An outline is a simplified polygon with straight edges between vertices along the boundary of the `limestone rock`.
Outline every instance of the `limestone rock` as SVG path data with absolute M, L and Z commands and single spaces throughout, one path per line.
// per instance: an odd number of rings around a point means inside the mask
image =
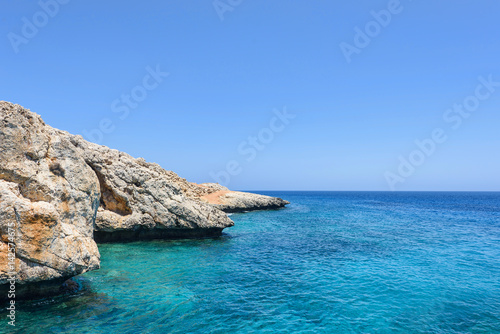
M 291 202 L 279 198 L 244 192 L 232 191 L 225 187 L 216 183 L 208 183 L 198 184 L 190 182 L 174 173 L 174 172 L 162 170 L 165 178 L 167 178 L 169 183 L 179 189 L 184 196 L 195 201 L 208 204 L 227 213 L 260 210 L 276 209 L 284 207 Z M 157 164 L 149 164 L 156 167 L 161 169 Z
M 205 193 L 198 197 L 202 201 L 208 203 L 225 212 L 241 212 L 259 210 L 278 209 L 286 206 L 289 202 L 280 198 L 245 192 L 231 191 L 227 188 L 218 184 L 210 183 L 206 183 L 195 186 L 197 186 L 204 189 Z
M 19 284 L 50 280 L 63 280 L 69 277 L 99 268 L 99 253 L 93 238 L 93 227 L 99 203 L 100 194 L 97 177 L 65 136 L 60 136 L 44 123 L 39 116 L 17 105 L 0 101 L 0 223 L 1 239 L 0 246 L 0 285 L 4 286 L 9 278 L 8 249 L 15 245 L 15 267 Z
M 0 101 L 0 285 L 0 293 L 4 293 L 9 277 L 9 251 L 15 245 L 15 266 L 18 282 L 32 295 L 41 287 L 51 288 L 52 282 L 61 283 L 71 277 L 99 267 L 99 254 L 95 241 L 110 241 L 164 238 L 210 237 L 220 235 L 223 229 L 235 225 L 223 211 L 230 212 L 284 207 L 288 202 L 281 199 L 265 196 L 231 191 L 216 184 L 195 184 L 188 181 L 154 163 L 149 163 L 141 158 L 136 159 L 125 153 L 85 141 L 82 137 L 52 128 L 44 123 L 40 116 L 18 105 Z
M 175 180 L 182 179 L 171 171 L 167 171 L 154 163 L 149 163 L 141 158 L 136 159 L 125 153 L 85 141 L 82 137 L 66 134 L 77 148 L 83 158 L 96 174 L 99 180 L 100 188 L 102 194 L 97 215 L 95 237 L 97 241 L 166 238 L 213 236 L 220 235 L 223 229 L 235 225 L 225 213 L 207 204 L 195 200 L 186 196 Z

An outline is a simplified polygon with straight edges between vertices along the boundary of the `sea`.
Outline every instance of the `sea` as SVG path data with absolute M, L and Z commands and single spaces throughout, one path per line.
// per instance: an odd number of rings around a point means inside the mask
M 74 294 L 32 301 L 17 301 L 16 328 L 7 326 L 6 312 L 2 311 L 0 330 L 6 333 L 251 333 L 500 333 L 500 192 L 257 192 L 289 200 L 291 204 L 285 209 L 232 214 L 235 226 L 225 230 L 223 236 L 215 239 L 177 240 L 100 244 L 101 268 L 75 278 L 81 288 Z

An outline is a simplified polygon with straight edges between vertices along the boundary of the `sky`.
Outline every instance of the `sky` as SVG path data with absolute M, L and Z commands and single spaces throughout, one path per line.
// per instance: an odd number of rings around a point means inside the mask
M 500 26 L 498 1 L 435 1 L 413 0 L 370 1 L 168 0 L 131 1 L 61 0 L 3 0 L 0 15 L 0 99 L 21 105 L 41 115 L 47 124 L 158 164 L 193 182 L 218 182 L 237 190 L 500 191 L 500 112 Z

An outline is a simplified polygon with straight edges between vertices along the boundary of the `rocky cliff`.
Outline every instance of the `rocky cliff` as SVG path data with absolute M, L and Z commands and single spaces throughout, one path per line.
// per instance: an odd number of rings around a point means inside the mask
M 146 162 L 143 158 L 136 159 L 122 152 L 87 142 L 80 137 L 67 134 L 84 160 L 96 175 L 98 180 L 101 195 L 99 208 L 97 212 L 95 227 L 95 241 L 112 241 L 163 238 L 203 237 L 220 235 L 224 228 L 233 226 L 233 222 L 229 219 L 225 213 L 211 206 L 186 196 L 175 180 L 179 178 L 175 173 L 162 169 L 159 165 Z
M 45 124 L 39 116 L 17 105 L 0 102 L 0 228 L 1 232 L 0 267 L 1 296 L 7 296 L 3 288 L 14 271 L 19 283 L 29 283 L 43 281 L 60 281 L 87 271 L 99 268 L 99 252 L 93 238 L 93 227 L 99 204 L 100 193 L 98 178 L 71 142 L 68 136 L 62 136 Z M 17 293 L 23 288 L 18 286 Z
M 0 109 L 0 295 L 5 296 L 9 279 L 15 274 L 19 285 L 17 291 L 24 290 L 33 295 L 42 287 L 53 288 L 68 278 L 99 267 L 99 254 L 95 241 L 116 241 L 161 238 L 211 237 L 220 235 L 224 228 L 234 225 L 224 212 L 279 208 L 289 203 L 283 200 L 266 196 L 232 191 L 216 184 L 197 184 L 189 182 L 173 172 L 162 169 L 159 165 L 146 162 L 143 158 L 136 159 L 125 153 L 85 141 L 81 136 L 76 136 L 46 125 L 40 116 L 18 105 L 1 101 Z
M 68 278 L 99 267 L 99 253 L 93 236 L 102 241 L 211 236 L 220 235 L 222 229 L 234 225 L 225 213 L 210 205 L 185 196 L 180 187 L 171 181 L 176 175 L 142 159 L 135 159 L 124 153 L 87 142 L 80 137 L 47 126 L 39 116 L 20 106 L 0 101 L 0 228 L 1 232 L 0 275 L 1 294 L 13 272 L 17 275 L 18 292 L 32 283 L 43 281 L 60 282 Z

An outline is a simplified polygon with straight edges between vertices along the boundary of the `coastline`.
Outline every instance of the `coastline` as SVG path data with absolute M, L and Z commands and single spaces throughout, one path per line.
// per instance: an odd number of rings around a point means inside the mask
M 50 291 L 49 296 L 59 286 L 70 278 L 100 268 L 100 255 L 96 242 L 121 242 L 159 239 L 214 238 L 221 236 L 223 230 L 235 224 L 221 208 L 229 211 L 283 207 L 289 202 L 272 197 L 231 191 L 217 184 L 195 184 L 160 166 L 107 147 L 88 142 L 81 137 L 51 127 L 44 122 L 40 116 L 21 106 L 0 100 L 0 210 L 2 241 L 5 246 L 10 225 L 16 224 L 16 256 L 15 261 L 17 293 L 18 298 L 38 297 Z M 9 271 L 6 251 L 0 254 L 0 292 L 8 287 Z M 223 188 L 225 193 L 214 203 L 205 199 Z M 7 298 L 7 294 L 2 294 L 1 298 Z

